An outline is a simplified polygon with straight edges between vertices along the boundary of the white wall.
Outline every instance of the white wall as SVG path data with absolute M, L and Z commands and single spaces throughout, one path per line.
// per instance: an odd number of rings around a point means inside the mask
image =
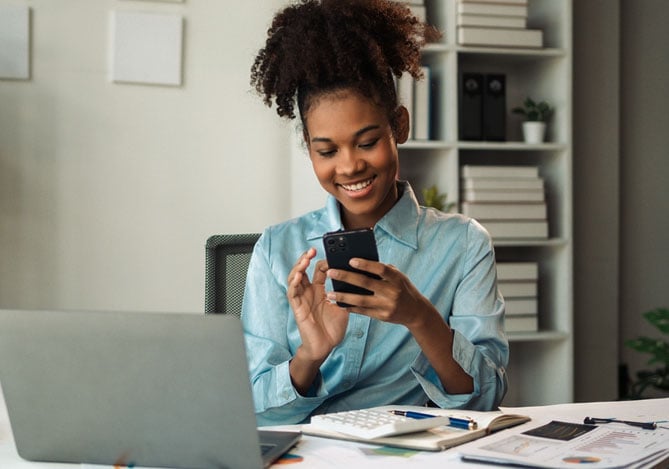
M 176 3 L 106 0 L 0 0 L 0 5 L 29 5 L 32 9 L 32 75 L 29 81 L 0 81 L 0 307 L 188 311 L 202 311 L 204 299 L 204 243 L 212 233 L 260 231 L 265 225 L 285 219 L 290 211 L 289 126 L 265 106 L 249 85 L 249 72 L 255 53 L 263 44 L 267 27 L 278 2 L 201 0 Z M 184 84 L 180 87 L 113 84 L 108 80 L 109 16 L 114 9 L 179 13 L 185 17 Z

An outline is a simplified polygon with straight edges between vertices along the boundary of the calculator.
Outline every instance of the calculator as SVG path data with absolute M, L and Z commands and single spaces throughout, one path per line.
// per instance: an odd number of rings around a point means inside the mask
M 319 429 L 333 431 L 364 439 L 371 439 L 421 431 L 444 425 L 448 425 L 450 421 L 447 416 L 436 416 L 428 418 L 413 418 L 394 414 L 387 410 L 373 409 L 359 409 L 311 416 L 311 425 Z

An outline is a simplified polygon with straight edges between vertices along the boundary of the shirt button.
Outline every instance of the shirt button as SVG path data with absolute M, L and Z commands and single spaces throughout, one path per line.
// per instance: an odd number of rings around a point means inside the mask
M 364 335 L 364 331 L 360 330 L 356 330 L 353 335 L 354 335 L 354 337 L 359 339 L 363 337 Z

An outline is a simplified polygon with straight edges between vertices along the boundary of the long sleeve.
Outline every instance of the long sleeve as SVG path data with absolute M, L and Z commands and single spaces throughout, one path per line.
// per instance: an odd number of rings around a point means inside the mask
M 312 411 L 322 403 L 325 398 L 320 389 L 315 389 L 313 397 L 301 397 L 292 385 L 288 367 L 289 363 L 295 351 L 289 342 L 289 324 L 294 323 L 291 310 L 286 297 L 286 287 L 276 275 L 287 277 L 287 272 L 273 272 L 269 262 L 269 256 L 271 248 L 271 238 L 267 230 L 259 240 L 254 250 L 248 272 L 242 315 L 247 348 L 249 352 L 249 365 L 258 424 L 263 425 L 298 423 L 308 418 Z M 295 328 L 292 335 L 297 333 Z
M 434 403 L 445 408 L 467 408 L 483 410 L 494 409 L 499 405 L 507 390 L 507 381 L 505 369 L 508 362 L 508 344 L 503 331 L 504 302 L 497 289 L 496 272 L 493 247 L 487 234 L 479 224 L 470 219 L 467 228 L 466 254 L 461 261 L 462 271 L 456 288 L 448 323 L 454 329 L 453 356 L 458 363 L 474 380 L 474 389 L 471 394 L 457 395 L 450 395 L 445 392 L 436 374 L 422 354 L 416 360 L 412 367 L 426 392 Z

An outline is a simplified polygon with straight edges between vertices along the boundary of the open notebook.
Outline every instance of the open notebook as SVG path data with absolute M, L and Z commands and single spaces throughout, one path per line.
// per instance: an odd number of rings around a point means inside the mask
M 240 319 L 227 315 L 33 311 L 0 310 L 0 379 L 18 452 L 25 460 L 183 468 L 223 467 L 256 468 L 267 466 L 299 440 L 299 432 L 257 431 Z
M 424 431 L 393 436 L 370 439 L 361 438 L 325 429 L 312 424 L 306 424 L 302 426 L 303 433 L 316 436 L 354 441 L 360 441 L 382 445 L 421 450 L 439 451 L 480 438 L 492 432 L 524 423 L 531 419 L 527 416 L 512 414 L 507 414 L 500 411 L 485 412 L 475 411 L 431 408 L 416 406 L 381 406 L 372 408 L 386 411 L 393 410 L 408 411 L 473 420 L 477 424 L 475 429 L 470 430 L 448 426 L 441 426 Z

